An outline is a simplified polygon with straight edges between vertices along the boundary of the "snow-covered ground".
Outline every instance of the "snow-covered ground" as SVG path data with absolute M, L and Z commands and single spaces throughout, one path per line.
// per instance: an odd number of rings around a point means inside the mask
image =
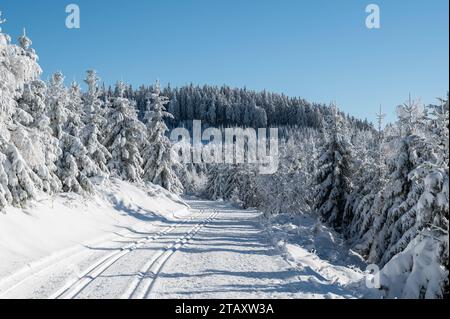
M 260 212 L 238 209 L 227 203 L 207 201 L 191 198 L 184 202 L 158 187 L 150 187 L 146 190 L 115 179 L 93 198 L 84 198 L 78 195 L 59 195 L 53 198 L 44 197 L 24 210 L 8 209 L 6 214 L 0 216 L 0 298 L 354 298 L 361 297 L 361 293 L 351 285 L 363 278 L 361 258 L 346 251 L 328 230 L 314 227 L 313 219 L 305 218 L 282 224 L 291 229 L 279 229 L 275 221 L 263 227 Z M 280 233 L 287 234 L 284 239 L 280 237 Z
M 310 279 L 314 281 L 318 279 L 322 283 L 332 283 L 340 287 L 350 291 L 353 297 L 362 298 L 383 298 L 380 291 L 366 287 L 367 272 L 366 274 L 367 265 L 362 257 L 350 249 L 340 235 L 323 224 L 319 221 L 317 216 L 307 215 L 293 215 L 285 214 L 270 218 L 261 218 L 261 221 L 273 243 L 288 262 L 298 269 L 317 274 L 317 276 Z
M 273 232 L 269 232 L 261 225 L 261 214 L 255 211 L 238 209 L 227 203 L 203 201 L 188 201 L 191 207 L 200 210 L 213 210 L 218 212 L 217 216 L 207 225 L 187 244 L 178 251 L 176 257 L 169 260 L 159 273 L 148 296 L 158 298 L 262 298 L 266 299 L 277 298 L 353 298 L 362 297 L 359 293 L 345 286 L 362 278 L 363 274 L 359 270 L 333 264 L 319 258 L 316 254 L 307 253 L 306 249 L 296 245 L 289 245 L 288 250 L 296 261 L 287 261 L 278 245 L 272 245 L 276 240 Z
M 110 252 L 142 238 L 141 233 L 156 231 L 161 225 L 182 220 L 190 213 L 187 206 L 178 198 L 159 187 L 149 186 L 145 190 L 119 180 L 108 181 L 96 196 L 87 198 L 74 194 L 63 194 L 52 197 L 44 195 L 36 201 L 30 203 L 26 209 L 8 208 L 4 214 L 0 214 L 0 297 L 26 298 L 33 297 L 48 297 L 59 285 L 78 276 L 87 265 L 103 257 Z M 104 246 L 105 250 L 97 249 Z

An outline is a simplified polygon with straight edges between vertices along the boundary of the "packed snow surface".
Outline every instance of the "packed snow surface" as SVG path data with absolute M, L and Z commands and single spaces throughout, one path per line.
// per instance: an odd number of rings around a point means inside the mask
M 62 195 L 41 198 L 25 209 L 9 209 L 0 218 L 0 298 L 266 298 L 356 298 L 362 295 L 349 285 L 362 279 L 364 274 L 356 265 L 360 260 L 355 256 L 338 260 L 337 255 L 343 254 L 344 248 L 334 241 L 325 230 L 313 233 L 309 219 L 294 222 L 285 234 L 295 233 L 306 240 L 296 244 L 285 242 L 275 230 L 276 226 L 262 225 L 262 215 L 256 211 L 238 209 L 227 203 L 188 198 L 183 201 L 158 187 L 152 186 L 143 189 L 124 182 L 114 180 L 95 196 L 87 198 L 77 195 Z M 314 249 L 324 249 L 320 253 Z

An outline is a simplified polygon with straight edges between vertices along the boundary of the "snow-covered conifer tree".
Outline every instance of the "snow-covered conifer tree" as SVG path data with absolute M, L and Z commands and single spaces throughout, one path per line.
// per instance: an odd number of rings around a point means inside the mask
M 49 192 L 58 192 L 61 188 L 61 184 L 56 174 L 57 169 L 56 162 L 61 153 L 58 139 L 52 135 L 53 132 L 50 126 L 50 120 L 46 113 L 45 97 L 46 93 L 46 84 L 40 80 L 35 80 L 26 84 L 22 95 L 18 102 L 18 108 L 16 114 L 26 114 L 29 120 L 23 122 L 23 115 L 20 120 L 15 116 L 16 125 L 27 129 L 29 139 L 21 138 L 24 152 L 30 154 L 28 163 L 41 180 L 43 190 Z
M 89 69 L 85 82 L 88 86 L 88 91 L 83 98 L 85 115 L 84 121 L 86 125 L 82 133 L 83 141 L 86 146 L 90 157 L 96 164 L 104 175 L 107 176 L 109 172 L 107 164 L 111 158 L 111 154 L 108 150 L 102 143 L 104 139 L 104 134 L 102 134 L 103 129 L 106 125 L 106 119 L 104 116 L 105 111 L 99 96 L 99 92 L 97 84 L 98 82 L 98 77 L 95 71 Z
M 111 173 L 128 181 L 135 182 L 140 182 L 142 175 L 142 159 L 140 150 L 146 138 L 145 133 L 145 126 L 138 120 L 136 110 L 132 102 L 124 97 L 125 87 L 124 82 L 118 82 L 117 87 L 119 96 L 115 98 L 108 116 L 108 123 L 106 129 L 107 134 L 105 140 L 105 145 L 111 153 L 112 157 L 108 164 L 111 171 Z
M 371 228 L 374 221 L 374 217 L 371 211 L 375 201 L 386 183 L 385 146 L 382 127 L 382 123 L 384 116 L 381 111 L 377 114 L 378 124 L 378 131 L 375 136 L 369 131 L 357 131 L 354 145 L 355 166 L 353 180 L 353 189 L 347 200 L 346 210 L 346 214 L 352 217 L 348 226 L 344 233 L 350 241 L 355 245 L 355 249 L 364 254 L 371 242 L 364 239 L 364 234 Z
M 263 199 L 266 207 L 270 207 L 271 214 L 292 213 L 307 213 L 311 210 L 309 206 L 311 203 L 309 199 L 312 197 L 311 188 L 311 183 L 308 165 L 311 165 L 306 158 L 309 154 L 308 149 L 311 141 L 305 136 L 305 132 L 295 134 L 295 135 L 287 141 L 283 143 L 281 147 L 279 168 L 276 174 L 261 177 L 262 181 L 261 185 L 262 189 L 261 193 L 264 194 Z
M 258 207 L 261 201 L 261 195 L 257 186 L 258 185 L 257 181 L 258 175 L 258 167 L 252 164 L 241 164 L 241 173 L 239 176 L 239 199 L 243 208 Z
M 37 81 L 41 73 L 41 69 L 37 62 L 37 56 L 31 47 L 31 41 L 24 33 L 19 39 L 19 46 L 13 45 L 9 36 L 3 33 L 0 28 L 0 209 L 8 204 L 19 205 L 25 204 L 27 200 L 33 197 L 38 189 L 49 191 L 58 187 L 52 177 L 51 168 L 47 166 L 46 160 L 50 158 L 46 153 L 46 140 L 38 129 L 33 129 L 34 121 L 33 114 L 19 106 L 18 101 L 27 94 L 27 88 Z M 36 97 L 38 101 L 42 93 L 42 89 Z M 5 21 L 0 18 L 0 24 Z
M 159 185 L 172 192 L 179 193 L 182 191 L 182 186 L 175 172 L 174 167 L 177 163 L 174 163 L 172 154 L 172 146 L 170 141 L 166 135 L 168 129 L 164 121 L 167 118 L 174 118 L 171 114 L 167 112 L 165 106 L 169 103 L 168 98 L 160 95 L 160 83 L 156 82 L 151 99 L 148 103 L 144 118 L 147 130 L 147 144 L 143 153 L 144 160 L 143 175 L 144 180 Z
M 404 104 L 397 107 L 398 125 L 400 132 L 400 136 L 409 136 L 416 133 L 423 128 L 425 115 L 423 106 L 420 101 L 416 101 L 412 100 L 410 95 L 408 102 L 404 103 Z
M 207 179 L 206 168 L 204 164 L 200 164 L 188 163 L 189 164 L 179 165 L 177 169 L 177 176 L 179 176 L 180 181 L 185 193 L 190 194 L 199 194 L 204 192 L 206 188 Z
M 413 207 L 417 202 L 420 190 L 420 187 L 411 180 L 410 175 L 414 169 L 426 160 L 426 153 L 424 149 L 426 144 L 422 136 L 413 133 L 418 132 L 422 126 L 423 118 L 423 114 L 418 114 L 411 109 L 420 110 L 419 104 L 410 100 L 407 104 L 398 108 L 399 118 L 398 126 L 402 127 L 401 132 L 402 136 L 391 142 L 391 147 L 395 150 L 394 155 L 389 159 L 388 164 L 389 171 L 388 180 L 383 192 L 379 195 L 380 199 L 376 201 L 371 213 L 373 216 L 377 216 L 372 229 L 368 233 L 376 237 L 372 245 L 369 258 L 373 262 L 379 263 L 383 265 L 387 262 L 396 254 L 402 251 L 409 242 L 415 231 L 411 228 L 415 223 L 415 213 Z
M 217 200 L 226 198 L 226 183 L 228 179 L 227 174 L 227 170 L 225 165 L 217 164 L 219 165 L 212 165 L 208 173 L 208 179 L 206 189 L 206 193 L 208 197 L 213 200 Z
M 82 120 L 83 116 L 83 106 L 82 95 L 80 87 L 77 82 L 72 82 L 71 86 L 69 90 L 69 97 L 67 107 L 67 111 L 68 115 L 67 118 L 67 122 L 65 126 L 65 131 L 73 136 L 80 137 L 85 125 Z
M 372 247 L 370 258 L 381 263 L 384 267 L 381 272 L 384 285 L 396 288 L 394 292 L 388 291 L 389 296 L 400 296 L 406 298 L 433 298 L 442 297 L 445 289 L 448 289 L 448 221 L 449 209 L 448 142 L 441 143 L 440 135 L 448 135 L 448 102 L 443 101 L 442 105 L 437 108 L 442 115 L 447 114 L 447 118 L 440 119 L 440 115 L 433 112 L 427 117 L 416 114 L 405 117 L 399 116 L 400 125 L 409 124 L 408 135 L 400 139 L 402 148 L 391 161 L 401 160 L 401 165 L 397 165 L 382 195 L 385 205 L 378 212 L 377 227 L 375 231 L 379 230 Z M 401 166 L 403 175 L 397 174 Z M 405 111 L 402 115 L 411 113 Z
M 53 135 L 58 139 L 61 139 L 63 134 L 65 124 L 66 124 L 68 113 L 67 107 L 69 103 L 69 94 L 67 89 L 64 85 L 64 77 L 61 72 L 57 72 L 52 75 L 49 85 L 46 98 L 47 114 L 50 119 L 50 125 L 53 131 Z
M 336 106 L 334 104 L 330 110 L 331 116 L 327 117 L 326 130 L 326 141 L 319 159 L 318 166 L 315 210 L 321 215 L 323 220 L 339 230 L 344 229 L 344 213 L 347 197 L 351 189 L 351 163 L 350 146 L 347 140 L 345 128 L 345 122 L 339 113 Z
M 94 189 L 91 179 L 98 176 L 98 168 L 88 155 L 88 152 L 81 139 L 80 133 L 83 131 L 84 125 L 82 119 L 82 101 L 78 85 L 73 84 L 70 91 L 64 86 L 64 76 L 59 71 L 53 75 L 49 85 L 47 96 L 48 109 L 47 113 L 50 119 L 50 124 L 52 128 L 54 137 L 58 139 L 61 152 L 57 164 L 58 168 L 57 172 L 58 176 L 61 181 L 64 191 L 80 193 L 84 191 L 92 192 Z

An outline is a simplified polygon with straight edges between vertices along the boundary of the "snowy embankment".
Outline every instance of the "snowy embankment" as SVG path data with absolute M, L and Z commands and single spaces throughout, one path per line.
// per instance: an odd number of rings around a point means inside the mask
M 137 235 L 141 231 L 148 231 L 150 227 L 164 221 L 181 219 L 190 213 L 188 206 L 177 197 L 157 186 L 150 185 L 144 189 L 119 180 L 112 180 L 105 183 L 95 195 L 84 197 L 73 193 L 51 196 L 43 195 L 28 204 L 25 209 L 7 208 L 4 214 L 0 214 L 0 295 L 7 289 L 29 275 L 30 272 L 34 272 L 64 258 L 89 253 L 89 247 L 94 244 L 119 242 L 133 233 Z
M 343 288 L 353 291 L 354 296 L 360 298 L 381 298 L 380 292 L 374 289 L 370 289 L 365 286 L 367 265 L 362 257 L 347 247 L 339 234 L 338 234 L 318 221 L 314 216 L 306 215 L 287 215 L 287 214 L 268 219 L 262 216 L 262 221 L 273 243 L 279 250 L 290 264 L 300 269 L 317 274 L 317 284 L 324 282 L 330 282 Z

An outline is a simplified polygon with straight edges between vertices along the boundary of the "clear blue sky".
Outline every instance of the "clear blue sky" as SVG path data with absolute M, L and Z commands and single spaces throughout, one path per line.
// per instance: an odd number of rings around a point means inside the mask
M 434 97 L 445 95 L 448 89 L 449 67 L 448 0 L 225 0 L 133 0 L 127 1 L 107 0 L 1 0 L 0 9 L 8 20 L 2 29 L 16 39 L 24 26 L 39 55 L 45 79 L 54 71 L 61 70 L 69 80 L 81 80 L 86 69 L 95 68 L 107 85 L 121 79 L 134 85 L 148 84 L 158 78 L 164 83 L 170 82 L 174 87 L 189 83 L 218 85 L 225 84 L 259 90 L 264 89 L 321 102 L 336 100 L 342 109 L 357 117 L 373 120 L 380 103 L 393 121 L 395 106 L 406 100 L 409 92 L 427 103 L 435 102 Z M 81 11 L 81 29 L 71 31 L 65 27 L 65 6 L 70 3 L 79 4 Z M 381 30 L 370 30 L 365 27 L 365 7 L 372 2 L 381 7 Z

